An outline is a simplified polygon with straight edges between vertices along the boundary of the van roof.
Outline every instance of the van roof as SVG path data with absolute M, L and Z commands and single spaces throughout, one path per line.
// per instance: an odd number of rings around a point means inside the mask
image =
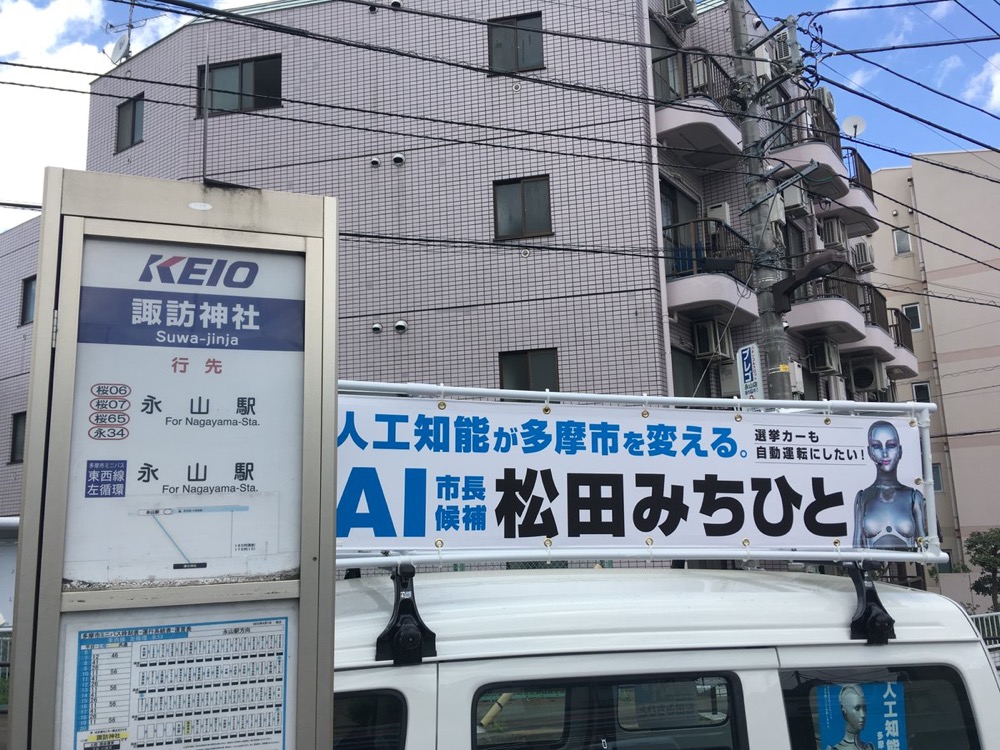
M 830 575 L 735 570 L 584 568 L 436 573 L 417 573 L 413 580 L 414 597 L 422 620 L 436 635 L 437 656 L 424 661 L 444 661 L 569 653 L 863 643 L 850 640 L 850 625 L 858 602 L 851 578 Z M 336 582 L 335 668 L 339 669 L 385 666 L 392 662 L 375 662 L 375 641 L 389 622 L 393 610 L 394 584 L 390 576 L 378 575 Z M 896 642 L 934 642 L 979 639 L 978 633 L 958 603 L 932 593 L 880 584 L 877 591 L 887 612 L 895 619 Z

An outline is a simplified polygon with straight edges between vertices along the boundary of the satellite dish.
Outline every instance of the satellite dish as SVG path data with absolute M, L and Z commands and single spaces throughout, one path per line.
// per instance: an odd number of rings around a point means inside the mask
M 113 64 L 117 64 L 129 56 L 130 48 L 130 34 L 127 32 L 119 37 L 115 43 L 111 53 L 110 58 Z
M 866 122 L 861 116 L 849 116 L 843 120 L 841 126 L 844 131 L 845 132 L 853 137 L 857 137 L 863 133 L 866 127 Z

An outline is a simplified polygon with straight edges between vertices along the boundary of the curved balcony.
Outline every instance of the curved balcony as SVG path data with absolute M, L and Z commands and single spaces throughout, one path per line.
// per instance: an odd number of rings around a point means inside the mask
M 918 376 L 918 363 L 914 350 L 910 320 L 898 309 L 890 308 L 890 332 L 895 344 L 895 356 L 886 366 L 888 376 L 894 380 L 914 378 Z
M 706 50 L 688 49 L 654 57 L 653 64 L 654 96 L 657 102 L 655 125 L 657 138 L 667 148 L 676 149 L 675 156 L 692 167 L 699 169 L 718 168 L 735 162 L 742 152 L 741 133 L 735 121 L 736 105 L 731 99 L 732 79 Z
M 847 196 L 850 191 L 850 176 L 842 158 L 839 127 L 833 114 L 816 97 L 800 97 L 768 108 L 768 116 L 775 120 L 784 120 L 794 113 L 798 113 L 776 139 L 770 156 L 778 162 L 774 178 L 780 180 L 789 177 L 815 162 L 817 167 L 804 178 L 802 186 L 810 192 L 821 197 L 839 199 Z
M 877 230 L 879 226 L 877 210 L 873 201 L 872 182 L 870 170 L 857 150 L 852 148 L 843 148 L 844 163 L 849 176 L 850 188 L 848 194 L 836 200 L 825 199 L 816 203 L 816 214 L 818 218 L 839 217 L 844 223 L 848 237 L 856 237 L 871 234 Z
M 842 345 L 862 340 L 866 333 L 865 317 L 860 308 L 860 298 L 855 272 L 847 267 L 833 274 L 807 283 L 795 290 L 791 309 L 783 318 L 790 332 L 802 335 L 824 336 Z
M 863 354 L 873 356 L 883 362 L 889 363 L 896 357 L 896 343 L 889 330 L 889 314 L 884 295 L 879 291 L 869 286 L 860 286 L 861 302 L 860 307 L 865 319 L 865 334 L 863 338 L 855 342 L 840 345 L 841 355 L 854 354 Z
M 664 227 L 664 251 L 667 280 L 666 291 L 667 306 L 671 313 L 683 313 L 700 318 L 730 318 L 734 326 L 744 325 L 759 318 L 756 296 L 750 292 L 752 279 L 752 255 L 748 240 L 724 223 L 714 219 L 702 219 Z

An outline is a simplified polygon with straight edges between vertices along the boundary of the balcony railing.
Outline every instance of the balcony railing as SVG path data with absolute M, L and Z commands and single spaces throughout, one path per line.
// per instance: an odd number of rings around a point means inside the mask
M 861 286 L 862 298 L 860 308 L 865 317 L 866 324 L 879 327 L 889 334 L 889 316 L 885 296 L 878 290 L 870 286 Z
M 872 174 L 869 167 L 857 150 L 851 147 L 845 147 L 842 151 L 842 155 L 844 163 L 847 168 L 850 181 L 853 186 L 858 186 L 864 190 L 870 199 L 874 201 L 873 192 Z
M 711 99 L 730 115 L 735 117 L 740 114 L 739 107 L 731 97 L 733 86 L 733 79 L 707 50 L 695 48 L 681 51 L 673 51 L 659 57 L 654 50 L 653 66 L 654 82 L 654 96 L 658 106 L 664 106 L 694 96 L 705 96 Z
M 904 348 L 912 352 L 914 351 L 911 323 L 909 319 L 898 309 L 890 307 L 889 311 L 891 318 L 890 329 L 890 333 L 896 345 Z
M 808 301 L 833 298 L 841 298 L 860 309 L 862 305 L 861 295 L 856 272 L 846 265 L 832 274 L 807 283 L 795 290 L 793 294 L 793 301 Z
M 778 142 L 785 146 L 790 146 L 813 141 L 826 142 L 836 154 L 841 155 L 842 150 L 838 124 L 835 117 L 817 97 L 799 97 L 776 104 L 768 108 L 769 117 L 776 120 L 782 120 L 798 110 L 804 110 L 789 125 Z
M 724 273 L 749 286 L 753 287 L 752 270 L 752 255 L 750 243 L 746 238 L 723 222 L 716 219 L 699 219 L 693 221 L 675 224 L 663 228 L 665 258 L 668 277 L 674 278 L 703 273 Z

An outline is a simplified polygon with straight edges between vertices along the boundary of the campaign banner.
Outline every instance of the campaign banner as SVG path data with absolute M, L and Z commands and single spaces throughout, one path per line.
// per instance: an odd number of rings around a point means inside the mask
M 921 547 L 926 530 L 924 499 L 918 487 L 921 470 L 918 427 L 910 419 L 816 414 L 550 404 L 346 396 L 339 400 L 337 537 L 339 550 L 461 550 L 479 548 L 653 547 L 824 550 L 859 548 L 913 550 Z

